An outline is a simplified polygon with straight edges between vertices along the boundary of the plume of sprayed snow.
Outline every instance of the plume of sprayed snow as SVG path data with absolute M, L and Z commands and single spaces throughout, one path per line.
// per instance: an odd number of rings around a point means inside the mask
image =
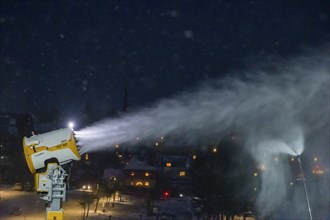
M 259 196 L 257 204 L 263 215 L 267 215 L 281 203 L 286 193 L 285 172 L 288 166 L 270 163 L 271 156 L 283 154 L 300 155 L 304 149 L 304 137 L 327 132 L 329 127 L 329 56 L 327 50 L 322 49 L 314 53 L 310 53 L 285 62 L 280 62 L 253 69 L 244 73 L 244 77 L 228 78 L 205 82 L 197 88 L 191 90 L 170 98 L 161 100 L 152 107 L 137 111 L 116 119 L 106 119 L 76 132 L 76 136 L 81 146 L 81 153 L 102 150 L 113 147 L 118 144 L 130 141 L 135 141 L 137 137 L 147 140 L 162 136 L 178 135 L 185 143 L 196 144 L 201 137 L 208 136 L 220 137 L 231 129 L 238 129 L 246 139 L 246 148 L 250 149 L 256 160 L 261 163 L 266 164 L 267 170 L 262 177 L 262 190 Z M 329 143 L 326 139 L 318 143 Z M 327 135 L 319 136 L 324 139 Z
M 244 79 L 238 78 L 228 78 L 210 82 L 205 82 L 198 88 L 171 98 L 161 100 L 152 107 L 139 110 L 117 119 L 105 119 L 75 133 L 83 152 L 102 150 L 124 142 L 133 141 L 138 137 L 145 139 L 151 139 L 165 135 L 179 135 L 182 141 L 194 143 L 202 136 L 213 134 L 219 136 L 233 128 L 237 128 L 245 133 L 245 137 L 258 140 L 280 138 L 286 137 L 294 130 L 298 133 L 294 136 L 303 136 L 302 131 L 308 130 L 310 125 L 314 127 L 321 127 L 329 121 L 325 120 L 327 108 L 329 79 L 327 61 L 327 57 L 323 54 L 299 59 L 286 63 L 271 66 L 272 70 L 253 70 L 246 73 Z M 297 146 L 301 153 L 303 146 Z

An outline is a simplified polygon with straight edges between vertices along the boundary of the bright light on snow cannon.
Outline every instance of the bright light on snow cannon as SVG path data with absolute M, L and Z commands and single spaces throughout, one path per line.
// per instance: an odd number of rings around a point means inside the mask
M 72 121 L 68 123 L 68 127 L 72 129 L 73 131 L 74 125 L 74 121 L 73 123 Z

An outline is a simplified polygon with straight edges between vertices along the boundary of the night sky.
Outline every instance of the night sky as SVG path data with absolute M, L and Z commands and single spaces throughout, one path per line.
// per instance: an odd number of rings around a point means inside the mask
M 168 97 L 197 85 L 202 81 L 221 77 L 227 74 L 237 74 L 257 60 L 267 60 L 273 57 L 289 57 L 299 54 L 304 48 L 321 46 L 329 41 L 329 1 L 324 0 L 314 1 L 307 0 L 291 1 L 248 1 L 244 0 L 230 1 L 149 1 L 143 0 L 97 1 L 24 1 L 1 0 L 1 9 L 0 23 L 1 31 L 0 112 L 17 113 L 27 111 L 35 113 L 38 109 L 56 107 L 68 118 L 81 113 L 84 105 L 89 102 L 100 115 L 105 115 L 109 112 L 121 110 L 125 85 L 127 85 L 129 110 L 150 105 L 161 98 Z

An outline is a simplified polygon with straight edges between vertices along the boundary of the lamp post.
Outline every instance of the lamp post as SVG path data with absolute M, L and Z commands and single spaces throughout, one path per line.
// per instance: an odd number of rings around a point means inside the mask
M 302 178 L 304 189 L 306 200 L 308 208 L 309 215 L 310 219 L 311 220 L 313 219 L 312 216 L 311 210 L 310 206 L 309 199 L 306 186 L 305 181 L 304 173 L 302 168 L 300 155 L 298 155 L 297 158 L 300 168 L 301 172 Z

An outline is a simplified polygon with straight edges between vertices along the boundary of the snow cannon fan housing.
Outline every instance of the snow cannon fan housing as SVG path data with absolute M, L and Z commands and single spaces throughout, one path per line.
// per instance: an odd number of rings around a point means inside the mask
M 74 136 L 73 130 L 69 128 L 65 128 L 37 135 L 31 136 L 30 138 L 24 137 L 23 142 L 23 147 L 26 161 L 29 168 L 32 174 L 39 173 L 43 170 L 47 168 L 47 164 L 51 162 L 55 162 L 60 165 L 76 160 L 76 161 L 80 160 L 80 156 Z

